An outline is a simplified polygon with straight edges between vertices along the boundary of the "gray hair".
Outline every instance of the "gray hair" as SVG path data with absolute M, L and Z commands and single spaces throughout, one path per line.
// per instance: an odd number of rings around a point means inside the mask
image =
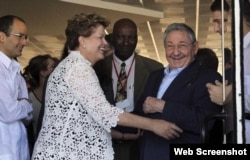
M 164 32 L 163 37 L 163 43 L 165 48 L 166 46 L 165 41 L 168 36 L 170 32 L 175 31 L 184 31 L 188 33 L 189 37 L 192 42 L 192 43 L 196 42 L 196 37 L 194 32 L 192 28 L 191 28 L 187 25 L 183 23 L 173 23 L 169 25 Z

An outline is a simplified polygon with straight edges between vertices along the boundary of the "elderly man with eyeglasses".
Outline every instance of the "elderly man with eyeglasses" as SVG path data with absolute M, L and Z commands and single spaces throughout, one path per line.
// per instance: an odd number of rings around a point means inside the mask
M 169 140 L 165 140 L 151 132 L 147 131 L 144 131 L 142 141 L 141 160 L 150 160 L 154 159 L 161 160 L 170 160 L 170 144 L 187 144 L 202 143 L 201 134 L 201 125 L 206 116 L 212 113 L 221 113 L 221 107 L 211 101 L 207 90 L 205 84 L 209 82 L 212 83 L 217 79 L 221 79 L 220 74 L 213 70 L 201 66 L 195 58 L 195 55 L 198 49 L 198 43 L 195 37 L 196 37 L 192 29 L 184 23 L 173 23 L 167 27 L 164 33 L 163 40 L 166 58 L 169 64 L 165 68 L 152 72 L 149 77 L 145 86 L 146 86 L 139 101 L 136 106 L 137 106 L 136 111 L 145 116 L 154 119 L 163 119 L 172 122 L 181 128 L 183 132 L 180 136 Z M 213 123 L 211 123 L 208 128 L 211 129 Z

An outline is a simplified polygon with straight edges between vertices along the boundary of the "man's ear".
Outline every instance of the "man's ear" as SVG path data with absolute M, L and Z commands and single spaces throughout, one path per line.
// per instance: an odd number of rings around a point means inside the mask
M 0 42 L 5 42 L 6 38 L 6 34 L 4 32 L 0 31 Z
M 193 51 L 194 55 L 198 52 L 199 46 L 199 44 L 197 40 L 195 43 L 194 41 L 194 50 Z

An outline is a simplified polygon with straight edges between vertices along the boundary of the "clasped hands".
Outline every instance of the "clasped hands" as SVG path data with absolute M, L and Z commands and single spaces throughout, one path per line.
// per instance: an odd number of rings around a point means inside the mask
M 165 103 L 165 101 L 161 99 L 159 99 L 152 97 L 150 97 L 150 96 L 146 98 L 143 104 L 143 112 L 147 114 L 150 113 L 162 113 Z

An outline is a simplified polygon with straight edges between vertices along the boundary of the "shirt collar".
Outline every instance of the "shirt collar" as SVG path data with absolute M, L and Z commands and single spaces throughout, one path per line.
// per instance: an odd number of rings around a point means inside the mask
M 0 52 L 0 60 L 4 65 L 7 69 L 11 69 L 11 71 L 15 72 L 19 72 L 20 70 L 20 65 L 16 60 L 12 59 L 11 59 L 7 56 L 1 51 Z
M 127 63 L 126 64 L 126 66 L 130 66 L 134 58 L 135 54 L 134 53 L 125 61 L 121 61 L 115 54 L 113 54 L 113 58 L 115 63 L 120 66 L 123 62 Z
M 88 65 L 92 66 L 91 62 L 84 57 L 80 52 L 81 51 L 75 50 L 77 51 L 73 50 L 75 51 L 70 51 L 70 55 L 75 55 L 82 59 L 83 61 L 84 59 L 84 63 L 85 61 Z
M 170 71 L 170 68 L 168 64 L 167 66 L 164 70 L 164 74 L 167 75 L 174 74 L 178 74 L 186 67 L 184 67 L 173 69 Z
M 165 67 L 164 74 L 167 75 L 172 74 L 176 74 L 180 73 L 183 69 L 190 65 L 195 59 L 196 58 L 192 58 L 191 62 L 186 66 L 174 69 L 173 68 L 170 72 L 170 68 L 168 64 L 166 68 Z

